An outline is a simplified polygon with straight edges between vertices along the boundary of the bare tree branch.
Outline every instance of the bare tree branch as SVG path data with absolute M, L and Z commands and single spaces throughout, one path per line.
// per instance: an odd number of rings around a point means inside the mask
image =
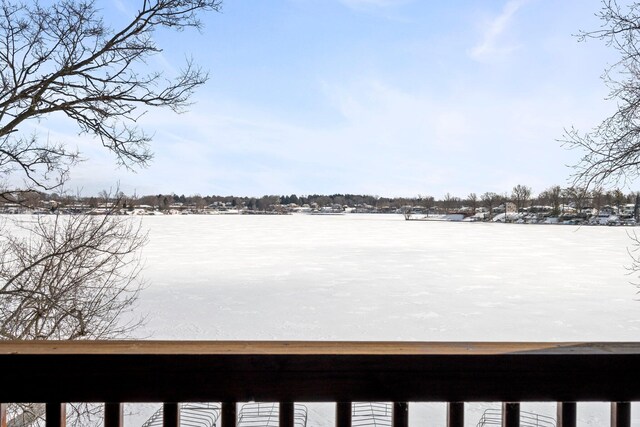
M 160 71 L 146 71 L 149 58 L 162 51 L 153 41 L 153 32 L 162 27 L 178 30 L 202 27 L 198 15 L 201 11 L 220 10 L 220 0 L 146 0 L 127 25 L 118 31 L 109 28 L 98 14 L 92 0 L 63 0 L 46 7 L 37 4 L 13 3 L 8 0 L 0 0 L 0 7 L 0 174 L 21 175 L 27 185 L 46 190 L 58 187 L 65 179 L 70 168 L 79 160 L 78 153 L 62 144 L 44 144 L 35 136 L 26 136 L 22 128 L 27 122 L 60 112 L 77 123 L 80 132 L 94 136 L 108 149 L 115 154 L 118 164 L 128 168 L 146 165 L 152 156 L 148 146 L 151 138 L 135 124 L 147 107 L 167 107 L 179 112 L 189 104 L 189 99 L 195 88 L 203 84 L 208 78 L 208 74 L 189 60 L 176 78 L 169 79 Z
M 0 339 L 102 339 L 126 336 L 138 322 L 120 324 L 122 313 L 131 309 L 142 287 L 140 276 L 141 267 L 139 251 L 147 239 L 138 222 L 128 217 L 115 217 L 112 213 L 101 216 L 82 215 L 60 216 L 38 216 L 33 223 L 16 220 L 10 226 L 23 231 L 22 236 L 14 231 L 0 244 Z
M 149 147 L 150 137 L 136 123 L 149 107 L 165 107 L 180 113 L 188 104 L 193 91 L 207 80 L 208 74 L 188 59 L 178 76 L 171 78 L 149 67 L 150 59 L 162 50 L 154 43 L 153 34 L 161 28 L 180 31 L 189 28 L 201 29 L 201 12 L 221 10 L 221 0 L 139 0 L 139 9 L 121 29 L 114 29 L 105 24 L 92 0 L 62 0 L 46 3 L 0 0 L 0 200 L 28 205 L 30 197 L 38 192 L 61 188 L 67 179 L 70 169 L 81 160 L 78 151 L 64 142 L 53 142 L 34 133 L 32 124 L 51 116 L 66 117 L 76 124 L 79 132 L 93 137 L 114 154 L 119 165 L 129 168 L 145 166 L 152 157 Z M 148 239 L 139 222 L 117 215 L 117 200 L 105 216 L 80 215 L 39 217 L 33 222 L 18 221 L 0 226 L 0 339 L 104 339 L 127 336 L 143 319 L 124 320 L 123 314 L 131 310 L 142 288 L 140 250 Z M 73 423 L 82 426 L 95 424 L 96 407 L 84 404 L 72 410 Z M 43 414 L 38 405 L 12 406 L 16 419 L 36 421 Z
M 574 128 L 566 129 L 562 141 L 569 148 L 582 152 L 580 160 L 574 167 L 574 186 L 586 188 L 606 186 L 613 183 L 626 184 L 640 176 L 640 52 L 638 48 L 640 41 L 640 3 L 634 2 L 624 8 L 620 7 L 615 0 L 603 0 L 603 6 L 598 15 L 602 21 L 602 27 L 596 31 L 582 32 L 579 36 L 580 40 L 591 39 L 600 39 L 620 53 L 620 59 L 606 70 L 602 78 L 610 89 L 609 99 L 617 103 L 617 110 L 591 131 L 582 132 Z

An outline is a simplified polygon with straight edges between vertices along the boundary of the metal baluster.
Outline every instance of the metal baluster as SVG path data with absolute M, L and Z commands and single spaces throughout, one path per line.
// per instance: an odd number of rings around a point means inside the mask
M 629 402 L 611 402 L 611 427 L 630 427 L 631 409 Z
M 294 427 L 294 402 L 279 402 L 279 427 Z
M 576 412 L 576 402 L 557 402 L 557 427 L 576 427 L 577 421 Z
M 409 414 L 408 413 L 408 403 L 404 402 L 394 402 L 393 406 L 392 427 L 408 427 Z
M 171 402 L 172 403 L 163 403 L 163 427 L 179 427 L 180 423 L 180 412 L 179 403 L 175 403 Z
M 66 403 L 47 403 L 45 411 L 46 422 L 45 423 L 46 427 L 66 427 Z
M 236 402 L 222 402 L 221 407 L 221 427 L 236 427 L 237 417 L 237 406 Z
M 502 405 L 503 410 L 502 417 L 502 427 L 519 427 L 520 423 L 520 403 L 512 403 L 504 402 Z
M 336 407 L 336 427 L 351 427 L 352 423 L 352 402 L 337 402 Z
M 123 427 L 124 423 L 123 420 L 123 416 L 122 403 L 105 403 L 104 408 L 104 427 Z
M 464 427 L 464 402 L 449 402 L 447 405 L 447 427 Z

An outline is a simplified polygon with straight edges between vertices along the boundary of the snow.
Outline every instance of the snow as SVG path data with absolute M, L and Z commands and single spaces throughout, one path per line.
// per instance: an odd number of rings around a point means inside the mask
M 141 297 L 140 309 L 149 315 L 149 322 L 140 334 L 158 339 L 447 340 L 536 340 L 559 341 L 594 340 L 636 340 L 640 326 L 640 304 L 625 266 L 630 265 L 628 228 L 404 221 L 400 215 L 349 215 L 339 216 L 187 216 L 145 217 L 143 223 L 150 231 L 150 243 L 145 250 L 146 261 L 145 276 L 150 284 Z
M 156 339 L 316 340 L 533 341 L 637 341 L 640 324 L 640 303 L 625 266 L 630 265 L 628 227 L 603 227 L 404 221 L 401 215 L 350 214 L 341 216 L 186 216 L 144 217 L 143 223 L 150 231 L 150 243 L 145 250 L 148 287 L 141 296 L 139 311 L 149 314 L 148 324 L 139 332 L 141 336 Z M 411 404 L 411 424 L 445 425 L 445 409 L 443 404 Z M 608 404 L 579 404 L 580 425 L 607 425 Z M 333 407 L 330 403 L 309 405 L 309 426 L 333 426 Z M 484 408 L 500 406 L 472 403 L 466 405 L 466 425 L 475 426 Z M 525 403 L 522 408 L 555 417 L 555 404 Z

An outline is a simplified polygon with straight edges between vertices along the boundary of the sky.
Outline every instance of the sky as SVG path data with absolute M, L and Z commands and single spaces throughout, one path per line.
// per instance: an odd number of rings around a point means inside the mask
M 79 148 L 86 160 L 74 169 L 66 188 L 90 194 L 118 186 L 127 194 L 243 195 L 356 193 L 384 196 L 442 196 L 447 192 L 462 198 L 471 192 L 509 192 L 517 184 L 529 185 L 535 194 L 554 184 L 565 186 L 580 153 L 568 150 L 559 142 L 565 128 L 592 129 L 615 107 L 600 77 L 616 53 L 599 41 L 578 42 L 577 32 L 599 28 L 600 0 L 455 0 L 447 1 L 397 0 L 284 0 L 258 1 L 224 0 L 222 12 L 204 15 L 202 31 L 158 32 L 154 38 L 164 50 L 147 65 L 174 76 L 189 56 L 210 73 L 210 80 L 196 91 L 189 111 L 178 115 L 167 109 L 149 111 L 139 123 L 153 138 L 154 159 L 147 167 L 133 172 L 116 168 L 113 156 L 88 136 L 74 133 L 52 134 Z M 108 23 L 118 28 L 136 10 L 137 0 L 99 0 L 97 4 Z M 42 120 L 39 131 L 51 134 L 53 125 Z

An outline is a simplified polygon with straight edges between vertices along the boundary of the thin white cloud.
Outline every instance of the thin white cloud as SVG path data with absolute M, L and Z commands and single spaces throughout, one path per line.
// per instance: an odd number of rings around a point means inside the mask
M 121 12 L 122 14 L 129 15 L 131 14 L 131 10 L 128 6 L 124 4 L 122 0 L 113 0 L 113 3 L 117 10 Z
M 401 90 L 381 80 L 371 80 L 350 84 L 325 84 L 325 93 L 343 119 L 321 128 L 296 123 L 248 108 L 204 101 L 189 113 L 178 116 L 162 109 L 151 112 L 142 125 L 149 129 L 158 129 L 152 146 L 157 155 L 151 167 L 133 176 L 124 171 L 113 174 L 112 159 L 83 164 L 72 174 L 77 185 L 88 188 L 102 177 L 118 178 L 124 191 L 130 191 L 134 181 L 139 194 L 165 193 L 236 194 L 250 195 L 348 192 L 387 195 L 405 195 L 428 194 L 440 196 L 447 192 L 461 196 L 469 192 L 503 191 L 518 183 L 528 183 L 538 191 L 553 183 L 562 183 L 566 173 L 562 150 L 555 141 L 572 114 L 591 119 L 597 112 L 579 110 L 572 101 L 549 103 L 550 91 L 523 96 L 479 90 L 440 97 L 414 91 Z
M 509 26 L 514 16 L 529 0 L 510 0 L 505 5 L 501 13 L 487 24 L 485 26 L 481 40 L 477 45 L 472 48 L 470 55 L 474 60 L 481 60 L 494 55 L 507 54 L 517 49 L 516 45 L 504 43 L 502 36 Z
M 172 192 L 181 193 L 255 195 L 348 192 L 387 195 L 443 194 L 449 192 L 461 197 L 470 192 L 503 191 L 519 183 L 526 183 L 538 191 L 551 184 L 562 184 L 567 172 L 563 165 L 569 162 L 570 153 L 564 152 L 555 140 L 566 123 L 572 123 L 575 117 L 582 117 L 578 127 L 584 127 L 601 113 L 588 102 L 559 98 L 549 104 L 549 100 L 557 92 L 552 88 L 528 96 L 482 90 L 461 92 L 438 97 L 416 91 L 402 90 L 381 80 L 371 80 L 350 84 L 325 84 L 325 93 L 342 118 L 329 126 L 319 127 L 296 123 L 284 117 L 274 117 L 267 112 L 223 102 L 202 101 L 191 112 L 178 116 L 166 110 L 154 110 L 141 121 L 144 128 L 157 130 L 152 147 L 157 156 L 151 166 L 134 175 L 124 170 L 113 171 L 113 158 L 95 141 L 78 142 L 80 149 L 90 160 L 73 170 L 71 188 L 82 187 L 92 195 L 118 181 L 126 193 L 151 194 Z

